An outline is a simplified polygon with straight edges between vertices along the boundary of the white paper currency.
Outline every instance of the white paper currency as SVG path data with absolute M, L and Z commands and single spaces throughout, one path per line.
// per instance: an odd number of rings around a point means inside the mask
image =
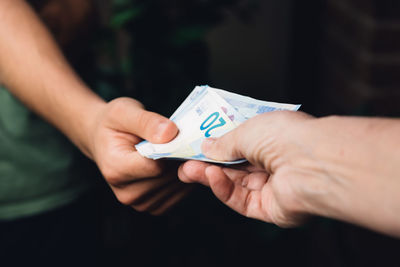
M 197 160 L 215 163 L 230 164 L 236 164 L 244 162 L 246 160 L 240 160 L 232 162 L 215 161 L 207 158 L 202 154 L 201 147 L 202 142 L 207 138 L 212 137 L 219 137 L 239 126 L 243 122 L 259 114 L 279 110 L 290 110 L 295 111 L 299 109 L 300 105 L 285 104 L 263 101 L 217 89 L 207 86 L 197 86 L 169 119 L 175 122 L 179 130 L 178 136 L 170 142 L 165 144 L 153 144 L 147 141 L 143 141 L 136 146 L 137 151 L 143 156 L 154 160 L 164 158 L 187 160 Z

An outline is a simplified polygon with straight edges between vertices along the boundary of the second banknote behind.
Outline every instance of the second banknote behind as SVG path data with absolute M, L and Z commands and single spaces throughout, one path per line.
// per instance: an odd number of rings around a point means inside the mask
M 187 160 L 197 160 L 215 163 L 230 164 L 236 164 L 244 162 L 246 160 L 239 160 L 232 162 L 217 161 L 206 158 L 201 151 L 201 145 L 204 139 L 211 137 L 219 137 L 239 126 L 243 122 L 259 114 L 280 110 L 286 110 L 297 111 L 300 107 L 300 105 L 285 104 L 258 100 L 207 86 L 197 86 L 170 118 L 178 127 L 179 133 L 175 139 L 168 143 L 164 144 L 153 144 L 147 141 L 143 141 L 136 146 L 137 151 L 143 156 L 154 160 L 164 158 Z

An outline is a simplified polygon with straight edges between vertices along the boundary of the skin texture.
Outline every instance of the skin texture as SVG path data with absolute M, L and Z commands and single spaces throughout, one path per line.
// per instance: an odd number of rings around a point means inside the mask
M 0 5 L 0 58 L 0 81 L 29 108 L 59 129 L 87 156 L 95 161 L 107 181 L 120 201 L 140 211 L 147 211 L 153 214 L 161 214 L 183 197 L 191 189 L 176 178 L 176 167 L 169 165 L 167 169 L 160 163 L 140 157 L 133 146 L 144 139 L 157 143 L 168 142 L 176 136 L 178 129 L 174 123 L 158 114 L 146 111 L 138 101 L 128 98 L 119 98 L 107 103 L 89 89 L 70 67 L 50 33 L 30 6 L 23 0 L 1 0 Z M 76 20 L 71 19 L 73 28 L 82 17 L 79 12 Z
M 400 120 L 379 118 L 333 117 L 315 118 L 300 112 L 274 112 L 255 117 L 219 139 L 209 139 L 203 143 L 203 152 L 207 157 L 219 160 L 233 160 L 241 158 L 247 158 L 249 163 L 232 169 L 200 162 L 190 161 L 180 166 L 178 174 L 181 180 L 188 183 L 196 182 L 209 186 L 218 198 L 227 205 L 243 215 L 286 227 L 296 226 L 303 223 L 310 215 L 318 215 L 337 219 L 360 225 L 387 234 L 400 237 L 400 195 L 398 191 L 400 187 Z

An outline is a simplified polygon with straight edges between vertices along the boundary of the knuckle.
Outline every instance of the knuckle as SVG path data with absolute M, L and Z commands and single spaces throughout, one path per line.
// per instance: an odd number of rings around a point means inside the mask
M 163 168 L 158 163 L 154 161 L 150 161 L 148 164 L 144 164 L 143 167 L 143 171 L 146 175 L 148 177 L 156 177 L 161 175 L 163 171 Z
M 146 132 L 150 132 L 155 128 L 151 126 L 152 121 L 151 116 L 148 115 L 150 114 L 146 111 L 142 110 L 138 112 L 138 123 L 145 131 Z
M 135 200 L 135 197 L 123 191 L 120 192 L 115 194 L 118 201 L 124 205 L 128 206 L 133 204 Z
M 136 207 L 139 207 L 140 205 L 135 203 L 137 203 L 140 202 L 145 193 L 137 190 L 128 190 L 127 188 L 119 189 L 118 188 L 114 190 L 115 195 L 118 200 L 118 201 L 127 206 L 130 206 L 134 208 L 139 211 Z
M 110 110 L 110 114 L 114 115 L 118 115 L 122 114 L 126 112 L 128 107 L 134 106 L 140 108 L 138 109 L 143 110 L 144 108 L 143 104 L 136 100 L 132 98 L 125 97 L 122 97 L 115 99 L 110 102 L 109 103 Z
M 113 168 L 107 167 L 102 169 L 101 170 L 102 174 L 105 179 L 110 185 L 117 186 L 121 184 L 123 182 L 122 175 L 116 170 Z
M 272 122 L 276 128 L 277 127 L 287 125 L 291 121 L 293 113 L 294 112 L 290 111 L 283 110 L 281 111 L 275 111 L 273 117 L 274 115 L 274 121 Z
M 129 103 L 134 105 L 142 110 L 145 110 L 145 106 L 142 103 L 135 99 L 131 98 L 126 98 L 126 97 L 123 99 L 128 100 L 129 100 Z
M 303 112 L 299 111 L 282 110 L 280 111 L 276 111 L 272 113 L 276 114 L 273 116 L 276 116 L 276 120 L 274 122 L 278 124 L 279 125 L 286 126 L 294 122 L 297 122 L 306 120 L 311 118 L 313 117 Z
M 120 114 L 124 112 L 125 110 L 126 102 L 127 104 L 127 99 L 123 98 L 120 98 L 113 100 L 109 103 L 110 109 L 110 114 Z

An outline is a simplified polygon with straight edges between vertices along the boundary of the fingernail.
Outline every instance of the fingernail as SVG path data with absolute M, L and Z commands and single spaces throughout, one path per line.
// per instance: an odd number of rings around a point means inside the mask
M 169 127 L 169 122 L 164 122 L 160 123 L 157 127 L 157 130 L 156 135 L 160 141 L 162 140 L 168 127 Z

